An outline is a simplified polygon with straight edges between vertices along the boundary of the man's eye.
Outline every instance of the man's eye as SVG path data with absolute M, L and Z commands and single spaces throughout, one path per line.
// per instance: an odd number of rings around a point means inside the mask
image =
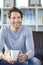
M 18 19 L 20 18 L 19 16 Z

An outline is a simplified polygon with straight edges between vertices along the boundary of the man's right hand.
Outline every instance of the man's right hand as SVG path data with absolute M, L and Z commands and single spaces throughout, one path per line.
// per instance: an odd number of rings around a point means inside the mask
M 16 63 L 17 61 L 12 60 L 10 55 L 8 54 L 2 54 L 1 60 L 2 59 L 12 64 Z

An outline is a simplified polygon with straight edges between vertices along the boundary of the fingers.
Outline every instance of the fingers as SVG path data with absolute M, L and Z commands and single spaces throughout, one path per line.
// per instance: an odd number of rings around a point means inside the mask
M 23 54 L 19 54 L 18 58 L 19 62 L 23 62 Z
M 19 54 L 18 57 L 22 57 L 23 55 L 24 54 Z
M 25 62 L 23 61 L 27 60 L 28 56 L 25 54 L 19 54 L 18 58 L 20 62 Z
M 11 60 L 7 61 L 11 64 L 13 64 L 17 62 L 18 61 Z
M 11 64 L 15 64 L 14 63 L 13 59 L 12 61 L 10 61 Z
M 24 62 L 24 59 L 23 58 L 19 58 L 19 62 Z
M 20 50 L 19 49 L 19 54 L 23 54 L 24 53 Z

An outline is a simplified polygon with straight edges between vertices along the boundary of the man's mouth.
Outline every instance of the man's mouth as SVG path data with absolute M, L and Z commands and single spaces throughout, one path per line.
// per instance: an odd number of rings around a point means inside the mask
M 20 23 L 16 22 L 13 24 L 17 25 Z

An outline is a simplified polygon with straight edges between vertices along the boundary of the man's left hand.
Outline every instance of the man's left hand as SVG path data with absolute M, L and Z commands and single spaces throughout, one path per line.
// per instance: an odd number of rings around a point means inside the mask
M 19 54 L 19 57 L 18 55 L 19 62 L 23 62 L 27 60 L 28 58 L 29 57 L 25 54 Z

